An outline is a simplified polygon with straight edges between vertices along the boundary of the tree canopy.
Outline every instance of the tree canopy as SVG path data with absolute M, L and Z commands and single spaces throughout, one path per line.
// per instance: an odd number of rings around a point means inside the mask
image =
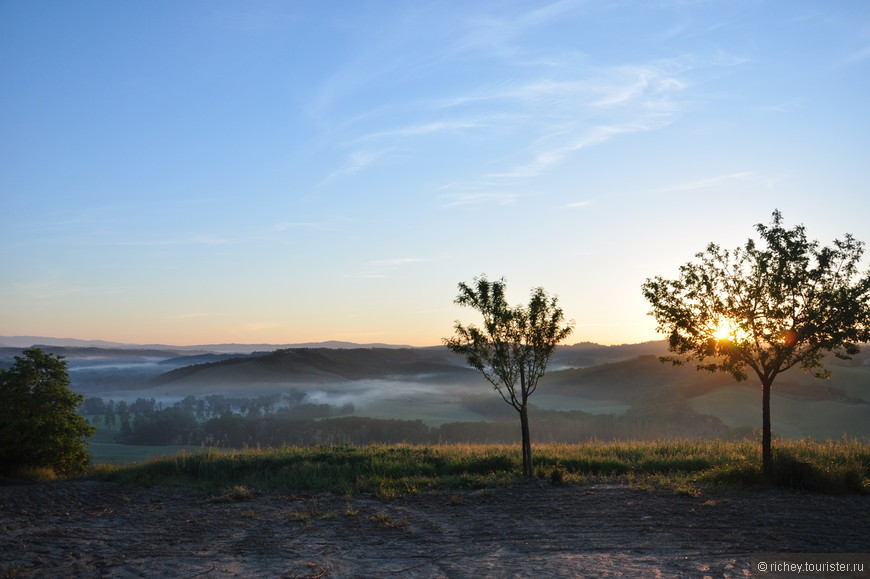
M 5 474 L 14 474 L 25 469 L 48 468 L 59 474 L 71 474 L 84 470 L 89 460 L 85 439 L 96 432 L 77 411 L 84 397 L 70 390 L 66 362 L 59 356 L 48 354 L 37 348 L 24 350 L 22 357 L 17 356 L 11 368 L 0 371 L 0 393 L 3 403 L 0 407 L 0 470 Z
M 678 364 L 694 360 L 700 370 L 729 372 L 737 381 L 746 380 L 751 372 L 759 378 L 763 391 L 762 407 L 763 451 L 765 473 L 770 470 L 770 388 L 778 375 L 796 366 L 820 379 L 830 376 L 822 361 L 826 351 L 847 359 L 858 352 L 860 344 L 870 340 L 870 272 L 860 270 L 864 244 L 848 234 L 827 246 L 808 240 L 804 225 L 784 228 L 780 211 L 774 211 L 770 225 L 756 224 L 761 243 L 750 238 L 743 247 L 728 251 L 712 243 L 691 262 L 681 265 L 677 279 L 651 278 L 643 285 L 643 294 L 652 305 L 659 331 L 668 335 L 669 349 L 676 355 L 666 359 Z

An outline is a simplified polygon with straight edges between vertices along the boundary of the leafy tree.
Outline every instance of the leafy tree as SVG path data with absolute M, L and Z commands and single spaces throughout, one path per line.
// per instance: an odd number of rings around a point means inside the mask
M 106 409 L 103 420 L 107 428 L 111 430 L 117 422 L 115 411 L 115 404 L 114 400 L 110 400 L 106 405 Z
M 832 352 L 839 358 L 847 359 L 859 351 L 859 343 L 870 341 L 870 273 L 858 270 L 864 244 L 848 234 L 828 247 L 807 239 L 804 226 L 785 229 L 780 211 L 774 211 L 771 226 L 755 225 L 762 244 L 750 239 L 744 245 L 729 252 L 712 243 L 691 262 L 681 266 L 679 279 L 650 278 L 643 286 L 643 293 L 652 305 L 659 331 L 668 334 L 669 350 L 683 357 L 664 358 L 678 364 L 694 359 L 699 369 L 730 373 L 738 382 L 747 379 L 750 369 L 759 378 L 762 388 L 762 449 L 764 474 L 769 477 L 772 469 L 771 446 L 770 393 L 776 376 L 796 366 L 818 378 L 827 378 L 831 374 L 823 365 L 824 352 Z
M 509 306 L 505 298 L 506 281 L 502 279 L 492 282 L 482 275 L 470 285 L 461 282 L 455 304 L 476 309 L 483 317 L 483 326 L 464 325 L 456 321 L 454 336 L 443 341 L 452 352 L 464 355 L 468 363 L 483 374 L 505 401 L 519 413 L 521 425 L 524 475 L 530 478 L 534 476 L 528 414 L 528 400 L 535 390 L 555 347 L 573 331 L 573 322 L 565 322 L 563 311 L 557 304 L 557 298 L 549 296 L 541 287 L 533 289 L 528 306 Z
M 192 395 L 188 395 L 183 399 L 175 404 L 186 412 L 193 412 L 195 408 L 196 404 L 196 397 Z
M 0 370 L 0 398 L 4 402 L 0 406 L 0 472 L 12 474 L 26 468 L 49 468 L 60 474 L 71 474 L 84 470 L 89 460 L 85 438 L 92 436 L 96 431 L 76 409 L 83 403 L 84 397 L 70 390 L 66 362 L 59 356 L 48 354 L 37 348 L 31 348 L 24 351 L 22 356 L 16 356 L 14 364 L 7 370 Z
M 156 408 L 156 401 L 154 397 L 147 399 L 140 397 L 130 404 L 128 409 L 131 414 L 143 414 L 149 412 L 153 412 Z
M 82 412 L 86 415 L 105 415 L 106 407 L 105 401 L 99 397 L 88 397 L 90 398 L 85 398 L 82 407 Z
M 130 409 L 128 404 L 125 400 L 121 400 L 116 403 L 115 410 L 118 415 L 122 421 L 129 420 L 130 416 Z

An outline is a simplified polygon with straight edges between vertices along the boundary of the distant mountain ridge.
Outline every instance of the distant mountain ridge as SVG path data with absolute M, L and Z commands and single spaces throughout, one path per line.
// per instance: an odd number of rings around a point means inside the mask
M 281 349 L 315 348 L 322 349 L 351 349 L 368 348 L 391 349 L 421 349 L 444 348 L 440 345 L 426 346 L 418 346 L 378 343 L 358 343 L 334 340 L 291 344 L 247 344 L 233 343 L 180 346 L 161 344 L 138 344 L 114 342 L 101 340 L 86 340 L 74 338 L 57 338 L 41 336 L 0 336 L 0 348 L 23 348 L 45 346 L 61 348 L 96 348 L 110 350 L 135 350 L 188 355 L 192 353 L 199 354 L 215 353 L 220 354 L 250 354 L 256 352 L 269 352 Z M 573 367 L 594 365 L 598 359 L 627 358 L 650 354 L 663 355 L 666 351 L 665 342 L 661 340 L 633 344 L 603 345 L 591 342 L 586 342 L 559 346 L 552 362 L 555 366 L 566 365 Z
M 137 346 L 123 343 L 120 347 L 92 345 L 112 342 L 36 337 L 0 338 L 7 343 L 18 343 L 18 346 L 0 345 L 0 367 L 8 367 L 26 347 L 36 347 L 65 358 L 72 375 L 73 386 L 83 392 L 105 389 L 113 384 L 122 389 L 141 387 L 158 379 L 163 384 L 193 380 L 201 385 L 211 382 L 240 384 L 257 381 L 267 383 L 290 382 L 361 379 L 365 377 L 410 376 L 414 374 L 438 374 L 449 381 L 459 380 L 459 374 L 470 373 L 462 357 L 448 351 L 445 346 L 412 347 L 365 345 L 334 341 L 286 348 L 271 344 L 222 345 L 226 353 L 212 345 L 179 347 L 171 346 Z M 639 355 L 657 355 L 665 353 L 664 341 L 608 347 L 590 342 L 557 347 L 549 365 L 549 371 L 595 366 L 599 364 L 634 358 Z M 276 364 L 276 360 L 288 361 L 287 351 L 297 351 L 295 364 Z M 72 345 L 53 345 L 51 341 L 66 342 Z M 251 358 L 268 358 L 255 362 Z
M 180 346 L 161 344 L 138 344 L 115 342 L 100 340 L 86 340 L 74 338 L 59 338 L 39 336 L 0 336 L 0 347 L 13 348 L 26 348 L 36 346 L 75 347 L 76 348 L 98 348 L 132 350 L 152 350 L 190 352 L 233 353 L 246 354 L 258 351 L 272 351 L 277 349 L 296 348 L 327 348 L 334 349 L 357 348 L 412 348 L 412 346 L 377 343 L 360 344 L 349 342 L 332 340 L 321 342 L 310 342 L 294 344 L 247 344 L 233 343 Z

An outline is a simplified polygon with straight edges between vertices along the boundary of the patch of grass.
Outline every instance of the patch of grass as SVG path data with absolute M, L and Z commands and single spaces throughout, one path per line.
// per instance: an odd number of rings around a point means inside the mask
M 51 467 L 22 467 L 12 472 L 10 477 L 35 482 L 51 482 L 59 477 Z
M 323 509 L 315 496 L 298 508 L 287 512 L 287 521 L 304 523 L 306 528 L 311 528 L 316 520 L 328 520 L 337 518 L 338 514 L 336 511 Z M 345 512 L 345 516 L 356 516 L 357 512 L 352 510 L 349 498 Z
M 405 530 L 409 529 L 410 525 L 407 519 L 403 518 L 398 520 L 393 519 L 392 515 L 385 513 L 378 513 L 372 516 L 368 519 L 383 528 L 390 529 L 396 529 Z
M 848 492 L 870 493 L 870 445 L 853 440 L 821 443 L 809 441 L 777 441 L 773 448 L 772 478 L 769 483 L 781 487 L 836 494 Z M 760 448 L 745 454 L 740 454 L 718 464 L 700 474 L 699 480 L 710 483 L 745 486 L 765 483 L 761 467 Z
M 242 485 L 234 485 L 230 490 L 230 494 L 233 499 L 238 501 L 249 500 L 252 498 L 252 493 L 246 486 Z
M 701 492 L 696 486 L 692 485 L 679 485 L 674 487 L 674 493 L 679 496 L 683 496 L 692 498 L 696 498 L 700 496 Z
M 216 489 L 243 489 L 242 495 L 253 489 L 279 489 L 329 492 L 351 496 L 362 492 L 386 500 L 399 495 L 438 489 L 481 489 L 525 483 L 520 471 L 521 453 L 519 445 L 474 445 L 468 444 L 424 446 L 401 444 L 395 445 L 289 447 L 232 451 L 205 450 L 194 453 L 182 452 L 170 457 L 161 457 L 123 467 L 101 466 L 91 471 L 90 478 L 140 485 L 176 485 L 212 492 Z M 639 488 L 669 487 L 681 494 L 696 496 L 698 484 L 753 485 L 763 483 L 759 445 L 752 441 L 695 441 L 677 440 L 649 442 L 602 442 L 535 445 L 536 473 L 555 485 L 572 483 L 620 482 Z M 822 492 L 870 492 L 870 444 L 846 440 L 835 442 L 775 441 L 775 485 Z

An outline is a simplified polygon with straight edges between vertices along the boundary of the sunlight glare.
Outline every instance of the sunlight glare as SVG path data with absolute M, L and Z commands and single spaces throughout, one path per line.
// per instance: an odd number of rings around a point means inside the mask
M 713 336 L 719 341 L 726 340 L 734 340 L 739 329 L 737 324 L 733 320 L 722 318 L 713 332 Z

